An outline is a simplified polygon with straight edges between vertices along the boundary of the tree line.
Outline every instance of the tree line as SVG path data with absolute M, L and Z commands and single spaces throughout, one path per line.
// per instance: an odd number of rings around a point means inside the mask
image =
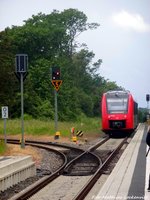
M 102 57 L 95 62 L 93 62 L 94 56 L 94 52 L 89 50 L 86 44 L 79 44 L 77 40 L 79 35 L 85 31 L 98 28 L 100 25 L 96 23 L 89 23 L 86 15 L 82 12 L 76 9 L 68 9 L 61 12 L 54 10 L 48 15 L 41 13 L 37 14 L 26 20 L 22 26 L 14 26 L 5 28 L 5 30 L 0 32 L 0 82 L 0 106 L 9 106 L 9 117 L 13 118 L 20 117 L 20 84 L 14 73 L 15 69 L 15 54 L 28 54 L 29 62 L 28 74 L 24 83 L 24 112 L 29 115 L 35 118 L 54 118 L 54 89 L 51 83 L 51 67 L 58 66 L 61 70 L 61 77 L 63 82 L 58 93 L 58 110 L 59 120 L 76 120 L 81 116 L 95 117 L 100 115 L 100 103 L 103 92 L 113 89 L 119 88 L 115 82 L 111 82 L 100 75 L 100 69 L 102 61 Z

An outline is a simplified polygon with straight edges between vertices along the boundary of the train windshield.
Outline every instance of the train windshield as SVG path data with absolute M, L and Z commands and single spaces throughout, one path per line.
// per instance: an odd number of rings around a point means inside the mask
M 107 107 L 108 113 L 127 113 L 128 109 L 128 94 L 126 93 L 121 94 L 115 93 L 116 94 L 112 93 L 114 94 L 107 94 Z

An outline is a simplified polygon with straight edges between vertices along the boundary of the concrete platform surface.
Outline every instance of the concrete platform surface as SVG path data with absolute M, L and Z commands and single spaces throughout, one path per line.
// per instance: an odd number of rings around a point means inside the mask
M 150 168 L 149 157 L 146 158 L 146 141 L 147 126 L 144 125 L 146 124 L 141 124 L 138 129 L 131 141 L 122 155 L 114 169 L 102 187 L 97 196 L 93 197 L 94 200 L 120 200 L 135 199 L 139 200 L 141 199 L 150 200 L 150 194 L 147 190 L 148 182 L 148 175 L 150 171 Z M 147 173 L 146 171 L 147 168 Z
M 21 181 L 25 180 L 25 179 L 35 175 L 36 173 L 36 169 L 35 164 L 32 160 L 32 157 L 30 156 L 8 156 L 4 157 L 0 157 L 0 192 L 5 190 L 10 187 L 20 182 Z

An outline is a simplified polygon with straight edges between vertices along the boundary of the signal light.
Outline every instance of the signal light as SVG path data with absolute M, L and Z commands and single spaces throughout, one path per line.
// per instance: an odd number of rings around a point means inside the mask
M 52 80 L 60 80 L 60 67 L 52 67 Z
M 16 64 L 16 73 L 23 73 L 27 72 L 28 62 L 28 55 L 26 54 L 16 54 L 16 60 L 15 58 Z
M 150 99 L 150 95 L 148 94 L 146 94 L 146 101 L 149 101 Z

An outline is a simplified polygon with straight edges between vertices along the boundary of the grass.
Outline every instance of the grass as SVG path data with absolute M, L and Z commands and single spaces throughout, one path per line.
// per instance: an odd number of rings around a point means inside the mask
M 0 140 L 0 155 L 1 155 L 5 152 L 7 147 L 6 146 L 4 140 Z
M 78 130 L 82 130 L 84 133 L 89 134 L 99 134 L 100 132 L 101 125 L 100 124 L 100 119 L 98 118 L 83 118 L 83 119 L 77 122 L 58 122 L 58 131 L 62 132 L 61 133 L 61 136 L 69 136 L 71 131 L 70 131 L 73 126 L 75 128 L 75 132 Z M 55 126 L 54 121 L 48 120 L 28 119 L 30 120 L 24 120 L 24 133 L 27 135 L 54 135 L 56 131 L 55 130 Z M 6 134 L 9 135 L 16 135 L 21 133 L 21 120 L 19 119 L 8 119 L 6 123 Z M 0 120 L 0 135 L 3 135 L 4 133 L 4 121 L 2 120 Z

